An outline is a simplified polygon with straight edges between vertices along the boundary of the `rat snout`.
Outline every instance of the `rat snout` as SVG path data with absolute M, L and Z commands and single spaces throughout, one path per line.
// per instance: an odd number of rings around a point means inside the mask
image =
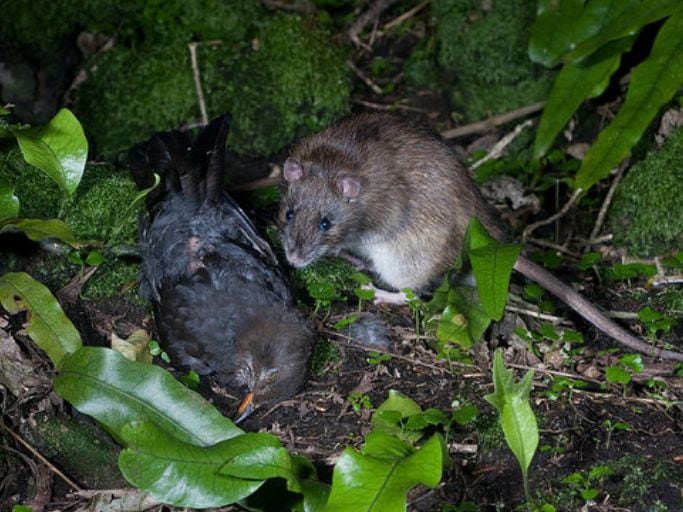
M 306 259 L 301 256 L 298 251 L 286 251 L 286 256 L 287 260 L 290 264 L 296 268 L 300 268 L 306 266 L 307 262 Z

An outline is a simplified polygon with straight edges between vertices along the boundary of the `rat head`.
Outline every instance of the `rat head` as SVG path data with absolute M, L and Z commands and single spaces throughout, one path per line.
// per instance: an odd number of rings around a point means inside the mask
M 352 230 L 354 218 L 357 214 L 357 201 L 362 188 L 360 178 L 343 170 L 312 161 L 308 162 L 290 158 L 284 163 L 283 172 L 285 187 L 281 201 L 279 215 L 279 225 L 281 238 L 288 262 L 296 267 L 304 267 L 325 255 L 339 253 Z
M 284 399 L 295 394 L 303 387 L 311 344 L 311 331 L 305 322 L 296 314 L 284 311 L 279 313 L 260 315 L 258 321 L 249 321 L 237 334 L 233 365 L 233 382 L 245 391 L 245 396 L 239 408 L 237 422 L 244 420 L 256 407 L 272 401 Z

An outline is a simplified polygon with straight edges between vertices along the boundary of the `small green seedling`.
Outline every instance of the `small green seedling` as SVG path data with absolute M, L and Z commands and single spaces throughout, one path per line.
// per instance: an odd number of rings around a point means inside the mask
M 384 362 L 391 360 L 391 355 L 386 353 L 381 353 L 373 351 L 368 352 L 367 362 L 372 365 L 378 365 Z
M 405 294 L 407 304 L 413 314 L 415 322 L 416 339 L 416 343 L 420 342 L 421 323 L 425 313 L 426 305 L 417 295 L 414 291 L 408 288 L 400 290 Z
M 104 255 L 100 251 L 96 250 L 90 250 L 84 259 L 79 251 L 73 251 L 69 253 L 68 258 L 70 262 L 80 266 L 79 274 L 83 274 L 84 273 L 86 265 L 90 267 L 98 266 L 102 264 L 105 260 Z
M 596 252 L 589 252 L 582 256 L 580 261 L 576 265 L 580 270 L 585 271 L 593 267 L 600 262 L 602 258 L 600 254 Z
M 347 398 L 347 400 L 351 405 L 354 411 L 359 414 L 361 413 L 363 409 L 367 410 L 372 409 L 372 404 L 370 399 L 368 395 L 358 392 L 352 392 Z
M 358 312 L 362 312 L 363 301 L 373 300 L 375 297 L 375 291 L 372 287 L 372 279 L 368 276 L 359 272 L 354 272 L 351 277 L 359 286 L 353 289 L 354 293 L 359 300 L 358 305 Z
M 638 316 L 641 321 L 647 327 L 648 336 L 655 337 L 658 331 L 668 333 L 671 329 L 675 321 L 673 318 L 668 317 L 662 313 L 653 309 L 649 306 L 642 309 L 638 312 Z
M 644 368 L 640 354 L 627 354 L 619 359 L 616 365 L 613 365 L 606 368 L 605 375 L 607 382 L 611 384 L 620 384 L 623 389 L 623 395 L 626 396 L 627 385 L 632 381 L 632 374 L 636 374 L 641 373 Z
M 588 474 L 583 471 L 573 473 L 564 478 L 562 482 L 577 490 L 585 502 L 593 501 L 599 494 L 599 490 L 596 485 L 601 483 L 604 478 L 612 474 L 613 470 L 608 466 L 595 466 Z
M 461 407 L 453 411 L 452 418 L 453 422 L 461 426 L 465 426 L 469 424 L 475 420 L 479 414 L 479 410 L 477 406 L 473 404 L 465 404 Z
M 632 263 L 628 264 L 616 264 L 607 270 L 607 276 L 613 280 L 624 281 L 628 281 L 641 277 L 639 276 L 650 277 L 656 275 L 657 271 L 655 265 L 639 263 Z
M 190 389 L 197 390 L 199 386 L 200 378 L 198 373 L 194 370 L 190 370 L 186 375 L 179 377 L 180 382 Z
M 544 251 L 537 251 L 530 254 L 531 259 L 537 262 L 542 264 L 546 268 L 552 270 L 558 269 L 562 266 L 563 260 L 562 256 L 556 251 L 548 249 Z
M 485 396 L 486 400 L 498 410 L 500 423 L 502 427 L 506 442 L 517 459 L 521 469 L 525 496 L 530 510 L 531 504 L 528 482 L 528 470 L 532 459 L 538 446 L 539 436 L 536 418 L 529 401 L 529 397 L 533 380 L 533 371 L 528 371 L 520 382 L 515 383 L 512 372 L 504 367 L 502 349 L 497 349 L 494 355 L 493 374 L 494 392 Z
M 603 420 L 602 426 L 606 428 L 607 434 L 607 438 L 605 442 L 605 448 L 609 449 L 610 446 L 612 433 L 616 430 L 630 430 L 633 428 L 630 424 L 623 422 L 613 422 L 609 419 Z
M 571 400 L 574 389 L 580 389 L 584 388 L 588 385 L 585 381 L 563 377 L 558 377 L 550 379 L 552 383 L 549 388 L 549 389 L 545 391 L 545 395 L 551 400 L 557 400 L 562 396 L 566 394 L 568 399 Z
M 150 340 L 149 345 L 148 343 L 150 354 L 153 356 L 157 356 L 161 358 L 165 362 L 170 364 L 171 358 L 160 346 L 157 340 Z

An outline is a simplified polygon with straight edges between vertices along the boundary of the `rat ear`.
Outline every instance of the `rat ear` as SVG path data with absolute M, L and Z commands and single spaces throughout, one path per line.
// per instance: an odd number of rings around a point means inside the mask
M 361 184 L 359 179 L 353 176 L 349 175 L 341 175 L 337 180 L 337 188 L 341 193 L 343 197 L 350 198 L 354 197 L 358 194 L 360 190 Z
M 283 175 L 285 180 L 290 183 L 297 181 L 302 178 L 303 174 L 303 169 L 300 163 L 296 160 L 290 157 L 285 162 L 283 168 Z

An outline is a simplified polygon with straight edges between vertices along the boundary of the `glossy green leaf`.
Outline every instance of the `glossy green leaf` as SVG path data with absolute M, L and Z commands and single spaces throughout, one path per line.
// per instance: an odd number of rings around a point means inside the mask
M 393 389 L 389 391 L 388 397 L 376 410 L 370 422 L 376 430 L 380 430 L 386 433 L 400 437 L 406 440 L 414 442 L 420 439 L 422 433 L 418 432 L 404 432 L 399 422 L 403 419 L 413 415 L 422 413 L 422 408 L 412 399 L 398 391 Z M 394 415 L 384 414 L 388 412 L 399 413 Z
M 239 457 L 266 447 L 278 448 L 281 444 L 276 437 L 266 434 L 243 434 L 210 446 L 199 446 L 181 441 L 163 429 L 151 423 L 143 422 L 134 422 L 124 426 L 121 432 L 123 440 L 128 447 L 119 454 L 119 466 L 124 476 L 131 484 L 149 493 L 161 502 L 181 507 L 204 508 L 221 506 L 237 502 L 256 491 L 262 484 L 263 480 L 247 480 L 223 474 L 221 470 L 226 464 Z
M 599 180 L 607 176 L 612 168 L 616 167 L 630 152 L 661 107 L 670 100 L 683 83 L 683 11 L 679 11 L 668 19 L 661 28 L 656 38 L 650 56 L 633 71 L 629 87 L 625 101 L 614 120 L 602 131 L 586 155 L 576 179 L 575 186 L 585 191 Z
M 265 480 L 269 478 L 283 478 L 287 480 L 294 480 L 292 464 L 290 456 L 286 449 L 279 446 L 268 445 L 243 453 L 239 454 L 220 468 L 219 472 L 223 475 L 236 477 L 253 480 Z
M 121 439 L 123 427 L 132 421 L 144 421 L 153 423 L 180 441 L 200 446 L 207 446 L 239 435 L 243 432 L 199 395 L 179 383 L 166 371 L 156 366 L 130 361 L 116 351 L 98 347 L 85 347 L 64 359 L 58 375 L 55 380 L 55 390 L 81 412 L 96 418 L 116 439 Z
M 469 257 L 476 282 L 480 301 L 486 313 L 491 319 L 499 320 L 502 316 L 508 295 L 508 286 L 513 267 L 521 249 L 518 245 L 501 243 L 490 236 L 483 225 L 476 217 L 470 221 L 465 237 L 465 248 Z
M 88 149 L 88 144 L 81 125 L 75 116 L 67 109 L 63 108 L 57 114 L 46 126 L 13 130 L 26 161 L 44 172 L 49 176 L 70 196 L 74 193 L 81 179 L 87 159 Z
M 49 289 L 26 273 L 8 273 L 0 276 L 0 303 L 11 314 L 15 314 L 21 311 L 26 311 L 27 317 L 26 329 L 32 340 L 43 350 L 47 353 L 53 363 L 57 367 L 65 356 L 78 350 L 82 345 L 80 335 L 71 322 L 64 313 L 61 307 Z
M 18 214 L 20 206 L 19 201 L 14 192 L 14 187 L 7 185 L 0 185 L 0 220 L 8 218 L 16 217 Z
M 617 55 L 585 67 L 569 64 L 564 66 L 556 77 L 542 114 L 533 148 L 533 158 L 538 159 L 545 155 L 560 132 L 584 100 L 600 95 L 607 86 L 613 73 L 618 69 L 621 59 L 621 55 Z
M 682 4 L 679 0 L 644 0 L 628 9 L 624 9 L 620 15 L 615 17 L 594 36 L 578 44 L 570 53 L 565 56 L 565 60 L 569 62 L 575 62 L 594 52 L 607 43 L 627 36 L 631 36 L 637 33 L 646 25 L 671 15 L 678 10 L 679 15 Z
M 472 287 L 464 286 L 456 286 L 450 290 L 447 297 L 448 303 L 441 316 L 436 331 L 437 337 L 440 342 L 455 342 L 465 349 L 471 348 L 481 337 L 489 325 L 491 320 L 490 316 L 481 303 L 477 289 Z
M 581 35 L 577 28 L 583 12 L 583 0 L 563 0 L 561 1 L 540 1 L 536 19 L 532 25 L 528 52 L 530 59 L 547 67 L 553 67 L 559 62 L 561 57 L 579 40 L 583 40 L 587 34 Z
M 519 383 L 515 383 L 512 371 L 506 369 L 503 362 L 502 351 L 497 349 L 494 356 L 493 372 L 494 392 L 483 397 L 498 410 L 500 415 L 500 422 L 508 445 L 520 464 L 525 480 L 527 472 L 538 445 L 539 438 L 536 418 L 529 402 L 529 395 L 532 387 L 533 371 L 529 370 Z
M 442 469 L 442 445 L 438 434 L 434 435 L 418 450 L 383 432 L 373 432 L 367 436 L 362 453 L 357 452 L 351 448 L 346 448 L 342 454 L 334 469 L 331 493 L 325 512 L 371 512 L 384 512 L 405 511 L 406 507 L 405 498 L 408 491 L 418 483 L 434 488 L 440 481 Z
M 296 476 L 296 480 L 299 490 L 303 495 L 303 512 L 323 512 L 329 496 L 330 490 L 330 485 L 319 480 L 316 470 L 312 463 L 302 456 L 298 455 L 291 455 L 292 467 Z M 295 490 L 291 486 L 289 490 Z
M 70 227 L 62 221 L 57 219 L 38 219 L 16 218 L 0 220 L 0 232 L 15 229 L 22 231 L 26 236 L 32 240 L 37 241 L 49 238 L 56 238 L 76 248 L 84 246 L 85 242 L 79 240 L 73 233 Z
M 615 384 L 620 384 L 624 385 L 629 383 L 631 380 L 631 376 L 629 372 L 617 366 L 610 366 L 605 369 L 605 376 L 608 383 Z

